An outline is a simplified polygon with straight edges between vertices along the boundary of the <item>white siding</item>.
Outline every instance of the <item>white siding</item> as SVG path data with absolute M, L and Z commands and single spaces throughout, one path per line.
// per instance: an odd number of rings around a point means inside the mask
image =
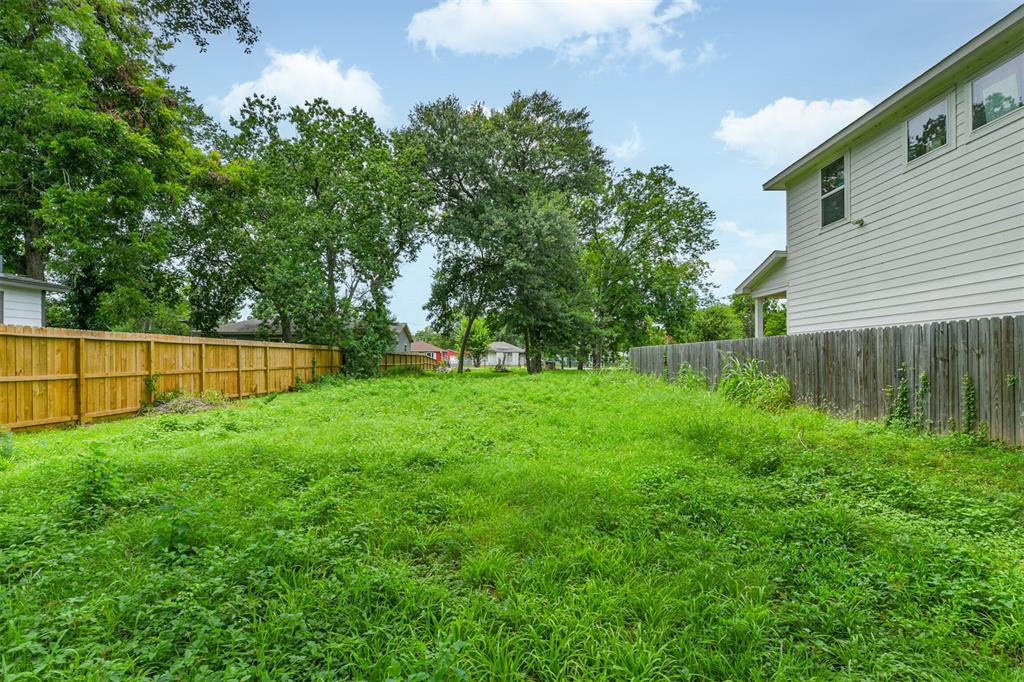
M 776 264 L 765 273 L 754 283 L 753 294 L 756 297 L 775 294 L 781 291 L 786 291 L 788 287 L 788 274 L 786 266 L 786 260 Z
M 959 83 L 955 92 L 955 134 L 944 148 L 908 164 L 905 160 L 905 119 L 887 126 L 850 148 L 849 218 L 865 220 L 863 228 L 846 221 L 826 228 L 820 228 L 818 169 L 790 184 L 787 193 L 787 310 L 789 333 L 904 324 L 1024 313 L 1024 110 L 1016 112 L 982 130 L 971 133 L 969 84 L 972 72 Z
M 3 293 L 3 323 L 14 325 L 42 326 L 42 294 L 39 289 L 18 287 L 3 283 L 0 288 Z
M 525 366 L 525 353 L 520 353 L 489 350 L 486 355 L 481 364 L 484 366 L 495 366 L 503 361 L 506 367 L 518 367 Z

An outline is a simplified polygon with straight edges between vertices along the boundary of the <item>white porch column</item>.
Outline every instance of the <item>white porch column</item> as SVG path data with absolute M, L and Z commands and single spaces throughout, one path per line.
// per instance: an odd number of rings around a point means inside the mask
M 754 300 L 754 332 L 755 338 L 759 338 L 764 337 L 764 299 L 757 296 Z

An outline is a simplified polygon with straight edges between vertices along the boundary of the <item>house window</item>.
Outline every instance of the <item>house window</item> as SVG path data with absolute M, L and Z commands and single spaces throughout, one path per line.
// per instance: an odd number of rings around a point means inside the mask
M 1024 106 L 1024 53 L 1004 63 L 972 82 L 972 129 L 976 129 L 1002 117 Z
M 948 98 L 943 100 L 926 109 L 907 121 L 907 160 L 911 161 L 945 145 L 947 140 Z
M 821 198 L 821 226 L 826 226 L 841 220 L 845 217 L 846 204 L 845 199 L 845 155 L 825 166 L 820 172 Z

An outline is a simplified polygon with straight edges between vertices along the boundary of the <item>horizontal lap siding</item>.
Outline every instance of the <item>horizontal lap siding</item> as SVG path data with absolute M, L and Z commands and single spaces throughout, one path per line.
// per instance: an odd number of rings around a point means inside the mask
M 770 294 L 786 290 L 788 282 L 787 279 L 788 275 L 784 262 L 774 266 L 758 280 L 755 294 L 762 292 Z
M 957 88 L 954 98 L 956 135 L 951 149 L 921 158 L 914 164 L 905 164 L 904 121 L 891 125 L 854 144 L 850 151 L 850 218 L 866 221 L 862 228 L 846 223 L 822 230 L 819 223 L 819 196 L 817 171 L 792 184 L 787 191 L 787 264 L 788 329 L 793 334 L 832 330 L 934 322 L 953 319 L 1024 314 L 1024 116 L 1018 115 L 982 134 L 970 134 L 970 101 L 965 86 L 975 74 L 969 74 Z
M 944 432 L 968 429 L 963 388 L 964 376 L 969 376 L 976 392 L 977 420 L 975 427 L 983 425 L 991 438 L 1024 447 L 1024 315 L 903 326 L 809 333 L 790 336 L 631 348 L 630 357 L 637 372 L 665 376 L 664 358 L 670 358 L 670 380 L 684 367 L 705 373 L 711 386 L 716 386 L 721 376 L 723 353 L 761 361 L 765 369 L 788 377 L 793 400 L 852 417 L 871 419 L 884 418 L 893 407 L 887 390 L 906 378 L 911 410 L 929 430 Z M 918 394 L 923 381 L 927 380 L 927 389 Z
M 42 294 L 39 289 L 21 288 L 4 283 L 0 285 L 0 292 L 3 292 L 3 317 L 0 324 L 24 325 L 37 326 L 42 325 Z

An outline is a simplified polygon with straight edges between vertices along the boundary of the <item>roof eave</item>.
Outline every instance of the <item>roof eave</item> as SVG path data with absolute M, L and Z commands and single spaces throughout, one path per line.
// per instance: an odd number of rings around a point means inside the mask
M 846 140 L 865 130 L 882 119 L 895 108 L 943 75 L 956 68 L 1002 34 L 1024 22 L 1024 4 L 976 36 L 932 67 L 806 154 L 762 185 L 764 191 L 785 190 L 787 181 L 801 172 L 814 161 L 832 150 Z
M 0 283 L 5 283 L 11 286 L 29 288 L 53 292 L 66 293 L 70 292 L 70 288 L 60 284 L 18 276 L 0 275 Z
M 733 293 L 740 295 L 750 293 L 753 289 L 749 286 L 753 283 L 771 268 L 780 262 L 786 260 L 788 253 L 784 250 L 775 250 L 752 272 L 738 286 Z

